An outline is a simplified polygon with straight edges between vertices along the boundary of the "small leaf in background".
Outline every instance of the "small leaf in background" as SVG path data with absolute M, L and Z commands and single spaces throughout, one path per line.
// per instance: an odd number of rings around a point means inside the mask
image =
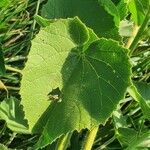
M 149 130 L 141 132 L 140 133 L 133 129 L 129 128 L 119 128 L 118 131 L 118 138 L 119 140 L 126 149 L 124 150 L 143 150 L 145 148 L 149 148 L 150 146 L 150 132 Z
M 1 46 L 0 48 L 0 76 L 1 76 L 5 74 L 5 66 L 3 54 Z
M 119 26 L 120 20 L 120 18 L 117 8 L 111 0 L 106 0 L 108 1 L 104 0 L 98 0 L 99 3 L 101 3 L 99 4 L 103 6 L 108 13 L 114 17 L 114 22 L 116 26 Z
M 5 145 L 1 144 L 0 145 L 0 150 L 8 150 L 8 149 Z
M 135 24 L 139 26 L 143 23 L 145 16 L 147 13 L 150 6 L 150 1 L 148 0 L 130 0 L 128 4 L 129 8 L 130 13 L 131 11 L 133 22 L 134 20 Z
M 117 6 L 118 13 L 120 17 L 120 20 L 126 19 L 124 18 L 126 17 L 128 13 L 127 4 L 126 0 L 120 0 L 117 5 L 116 8 Z
M 118 128 L 118 129 L 117 133 L 118 131 L 117 135 L 118 133 L 118 138 L 123 145 L 126 146 L 130 145 L 130 143 L 135 139 L 132 137 L 136 137 L 137 133 L 134 129 L 127 128 L 123 127 L 122 127 Z
M 127 118 L 124 116 L 122 114 L 120 110 L 117 110 L 113 112 L 113 115 L 114 125 L 116 129 L 123 127 L 127 127 L 127 121 L 126 123 Z
M 144 85 L 142 82 L 139 84 L 143 84 L 142 86 L 139 86 L 138 83 L 133 83 L 133 85 L 129 87 L 128 86 L 128 91 L 131 96 L 138 102 L 142 110 L 144 115 L 145 115 L 145 118 L 150 119 L 150 109 L 149 98 L 148 100 L 144 99 L 148 97 L 144 97 L 147 95 L 148 96 L 147 92 L 148 94 L 149 92 L 149 87 L 148 89 L 146 88 L 150 86 L 148 84 L 148 86 L 146 85 L 147 83 Z
M 28 120 L 30 130 L 34 133 L 39 132 L 43 133 L 36 146 L 36 148 L 43 147 L 55 140 L 58 137 L 71 131 L 76 130 L 80 131 L 81 129 L 86 128 L 92 129 L 93 127 L 105 122 L 112 113 L 119 102 L 124 96 L 126 89 L 130 82 L 130 75 L 131 73 L 129 59 L 127 55 L 127 50 L 117 44 L 119 43 L 112 40 L 103 39 L 97 39 L 95 42 L 96 37 L 92 30 L 90 30 L 77 18 L 72 19 L 61 19 L 56 21 L 45 28 L 43 28 L 32 42 L 32 46 L 27 60 L 26 66 L 23 71 L 23 77 L 21 83 L 21 88 L 20 92 L 22 99 L 22 104 L 24 107 L 25 115 Z M 49 102 L 47 96 L 52 90 L 57 88 L 58 86 L 62 94 L 62 102 Z
M 50 20 L 44 18 L 38 15 L 37 15 L 35 16 L 34 17 L 34 18 L 38 24 L 42 27 L 46 27 L 46 26 L 50 25 Z
M 89 27 L 94 30 L 94 32 L 100 37 L 104 36 L 103 37 L 115 39 L 119 41 L 121 40 L 121 38 L 119 34 L 118 29 L 115 24 L 114 20 L 114 16 L 118 24 L 118 14 L 115 7 L 110 1 L 108 2 L 103 0 L 104 5 L 106 2 L 107 6 L 107 9 L 111 14 L 108 13 L 102 5 L 101 7 L 99 0 L 56 0 L 54 1 L 48 0 L 48 2 L 43 6 L 42 11 L 42 15 L 44 18 L 51 19 L 55 19 L 73 17 L 78 16 L 81 20 L 84 23 Z M 112 10 L 110 9 L 111 7 L 112 9 Z M 110 3 L 110 8 L 109 6 Z
M 0 79 L 0 90 L 5 90 L 8 94 L 8 91 L 6 87 L 2 81 Z
M 0 8 L 6 7 L 10 2 L 9 0 L 0 0 Z
M 134 82 L 134 84 L 136 87 L 139 94 L 140 94 L 144 101 L 143 104 L 143 106 L 145 102 L 145 106 L 146 107 L 142 108 L 145 113 L 149 115 L 148 119 L 149 117 L 150 119 L 150 112 L 149 114 L 150 110 L 150 84 L 145 82 Z
M 138 91 L 141 95 L 146 101 L 146 102 L 150 104 L 150 83 L 142 82 L 134 82 L 134 84 L 136 87 Z
M 27 121 L 22 118 L 24 118 L 24 114 L 22 106 L 20 105 L 20 101 L 15 98 L 11 97 L 11 98 L 4 99 L 0 104 L 0 120 L 5 120 L 7 124 L 7 127 L 13 131 L 17 133 L 29 133 L 27 127 Z

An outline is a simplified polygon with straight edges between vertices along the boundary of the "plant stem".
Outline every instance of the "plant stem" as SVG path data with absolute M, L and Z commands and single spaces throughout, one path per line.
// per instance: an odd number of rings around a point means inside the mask
M 105 148 L 117 138 L 114 136 L 112 138 L 107 141 L 99 147 L 97 148 L 100 150 L 104 149 Z
M 6 57 L 5 62 L 10 62 L 23 61 L 27 59 L 27 57 L 23 56 L 16 56 L 12 58 L 11 59 L 7 58 Z
M 129 38 L 125 47 L 128 48 L 129 48 L 135 37 L 136 36 L 139 29 L 139 26 L 135 25 L 134 24 L 132 36 Z
M 18 91 L 21 89 L 17 87 L 7 86 L 6 85 L 7 90 L 11 90 Z
M 13 132 L 12 135 L 9 140 L 6 144 L 8 147 L 10 145 L 13 140 L 16 136 L 17 133 Z
M 0 138 L 4 135 L 7 128 L 7 126 L 6 121 L 3 126 L 4 127 L 1 126 L 0 134 Z
M 129 53 L 131 56 L 134 51 L 142 35 L 145 30 L 145 29 L 147 26 L 150 16 L 150 6 L 149 9 L 146 15 L 142 25 L 141 26 L 138 31 L 134 39 L 129 48 L 130 49 L 130 53 Z
M 32 27 L 31 40 L 33 37 L 34 31 L 36 24 L 36 20 L 34 18 Z M 41 0 L 38 0 L 37 2 L 36 11 L 34 15 L 38 15 L 39 8 Z
M 68 145 L 70 141 L 71 135 L 72 137 L 72 132 L 70 132 L 66 134 L 61 136 L 58 140 L 57 144 L 55 148 L 55 150 L 66 150 Z
M 5 68 L 10 71 L 16 72 L 22 74 L 21 70 L 11 67 L 6 65 Z
M 99 128 L 99 126 L 94 127 L 91 131 L 89 131 L 87 136 L 83 145 L 82 150 L 91 150 L 96 136 L 97 134 L 97 132 Z
M 0 91 L 2 89 L 6 91 L 7 95 L 7 99 L 9 94 L 9 93 L 7 88 L 1 80 L 0 81 Z

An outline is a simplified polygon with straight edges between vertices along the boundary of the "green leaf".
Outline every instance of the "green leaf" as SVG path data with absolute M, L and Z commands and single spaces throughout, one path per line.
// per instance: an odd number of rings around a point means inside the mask
M 0 150 L 8 150 L 8 149 L 5 145 L 1 144 L 0 145 Z
M 86 50 L 87 50 L 88 47 L 95 41 L 99 39 L 98 36 L 94 33 L 92 29 L 88 28 L 89 36 L 89 40 L 84 44 L 83 51 Z
M 149 148 L 150 146 L 150 131 L 146 131 L 140 132 L 140 133 L 134 130 L 135 129 L 127 128 L 119 128 L 118 131 L 118 138 L 121 143 L 128 148 L 124 149 L 127 150 L 139 150 L 141 147 L 141 150 L 144 148 Z
M 34 17 L 34 18 L 38 24 L 42 27 L 46 27 L 46 26 L 50 25 L 50 20 L 44 18 L 38 15 L 37 15 L 35 16 Z
M 5 73 L 5 66 L 3 54 L 1 47 L 0 48 L 0 76 L 4 75 Z
M 126 146 L 130 145 L 130 144 L 134 139 L 136 137 L 137 133 L 134 129 L 125 127 L 120 127 L 119 129 L 118 127 L 117 133 L 117 137 L 121 143 L 122 145 Z
M 127 87 L 130 81 L 130 65 L 127 54 L 127 50 L 118 45 L 118 43 L 112 40 L 103 39 L 98 39 L 88 46 L 85 42 L 90 43 L 89 39 L 97 39 L 92 32 L 92 30 L 90 30 L 76 18 L 72 19 L 58 20 L 40 31 L 36 38 L 32 41 L 32 45 L 26 65 L 23 71 L 23 77 L 21 83 L 21 89 L 20 91 L 22 99 L 22 103 L 24 107 L 25 115 L 28 120 L 30 130 L 34 133 L 37 132 L 43 132 L 36 147 L 43 147 L 62 135 L 74 130 L 80 130 L 83 128 L 87 128 L 92 129 L 93 127 L 105 122 L 116 107 L 118 103 L 124 96 Z M 58 86 L 62 94 L 61 95 L 59 101 L 55 99 L 53 102 L 48 101 L 48 93 L 54 91 Z M 94 38 L 90 38 L 91 34 Z M 87 49 L 84 48 L 85 45 Z
M 147 118 L 150 118 L 150 84 L 143 82 L 134 82 L 134 84 L 136 87 L 139 94 L 140 94 L 143 99 L 141 100 L 144 100 L 140 102 L 143 103 L 144 107 L 140 107 L 142 108 L 144 113 L 145 113 Z
M 142 86 L 144 85 L 140 86 L 137 86 L 137 85 L 133 83 L 133 85 L 129 87 L 128 86 L 128 91 L 131 96 L 138 102 L 144 114 L 147 119 L 150 119 L 150 104 L 148 104 L 145 98 L 143 97 L 145 97 L 145 93 L 149 92 L 149 89 L 144 88 L 146 87 L 146 85 Z M 143 87 L 143 89 L 142 89 L 138 87 Z
M 0 0 L 0 8 L 5 7 L 11 2 L 8 0 Z
M 87 26 L 93 29 L 96 34 L 100 37 L 104 36 L 103 37 L 115 39 L 119 41 L 121 40 L 121 37 L 119 35 L 118 29 L 115 25 L 114 18 L 115 15 L 115 20 L 117 20 L 117 16 L 115 6 L 112 6 L 113 4 L 110 5 L 110 7 L 108 7 L 110 2 L 107 2 L 109 3 L 102 1 L 105 3 L 107 3 L 107 8 L 111 14 L 108 13 L 102 5 L 101 7 L 99 0 L 71 0 L 73 1 L 67 0 L 48 0 L 47 4 L 43 6 L 42 11 L 42 16 L 46 18 L 51 19 L 65 18 L 78 16 Z M 111 10 L 111 7 L 113 7 L 113 10 Z
M 113 117 L 114 125 L 116 129 L 123 127 L 127 127 L 127 122 L 126 121 L 127 119 L 125 115 L 124 117 L 120 110 L 117 110 L 113 112 Z
M 120 20 L 120 18 L 117 8 L 111 0 L 106 0 L 108 1 L 104 0 L 98 0 L 100 4 L 104 7 L 107 12 L 114 17 L 114 21 L 116 26 L 119 26 Z
M 126 19 L 125 18 L 127 15 L 128 11 L 127 6 L 127 2 L 126 1 L 128 0 L 120 0 L 120 1 L 117 5 L 117 7 L 116 5 L 120 18 L 120 20 Z
M 16 99 L 12 97 L 11 98 L 3 100 L 0 104 L 0 118 L 1 120 L 5 120 L 7 124 L 7 127 L 13 131 L 19 133 L 29 133 L 27 129 L 27 121 L 23 119 L 24 117 L 24 113 L 22 109 L 22 105 L 21 107 L 19 100 Z
M 142 82 L 134 82 L 134 84 L 136 87 L 140 95 L 144 98 L 147 103 L 150 103 L 150 83 Z
M 150 8 L 150 1 L 148 0 L 130 0 L 128 6 L 129 4 L 129 11 L 131 12 L 132 16 L 132 18 L 135 23 L 136 24 L 140 26 L 142 24 L 147 13 L 149 8 Z

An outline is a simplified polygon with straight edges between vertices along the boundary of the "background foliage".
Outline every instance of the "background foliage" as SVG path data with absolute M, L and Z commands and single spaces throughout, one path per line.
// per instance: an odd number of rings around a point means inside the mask
M 1 0 L 0 3 L 0 99 L 0 149 L 49 149 L 62 150 L 68 149 L 75 150 L 82 149 L 86 150 L 93 149 L 125 149 L 130 150 L 135 149 L 150 149 L 150 96 L 149 92 L 150 86 L 149 82 L 150 76 L 150 53 L 149 49 L 150 33 L 149 27 L 150 9 L 150 1 L 132 0 L 128 1 L 124 0 L 87 0 L 80 1 L 58 0 L 53 1 L 37 0 Z M 59 86 L 59 90 L 53 91 Z

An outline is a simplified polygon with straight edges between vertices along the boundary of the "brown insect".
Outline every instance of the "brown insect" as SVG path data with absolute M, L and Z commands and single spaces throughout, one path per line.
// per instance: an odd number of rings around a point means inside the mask
M 52 91 L 48 93 L 49 100 L 54 101 L 61 102 L 62 101 L 61 97 L 62 99 L 62 94 L 58 86 L 56 89 L 52 89 Z

